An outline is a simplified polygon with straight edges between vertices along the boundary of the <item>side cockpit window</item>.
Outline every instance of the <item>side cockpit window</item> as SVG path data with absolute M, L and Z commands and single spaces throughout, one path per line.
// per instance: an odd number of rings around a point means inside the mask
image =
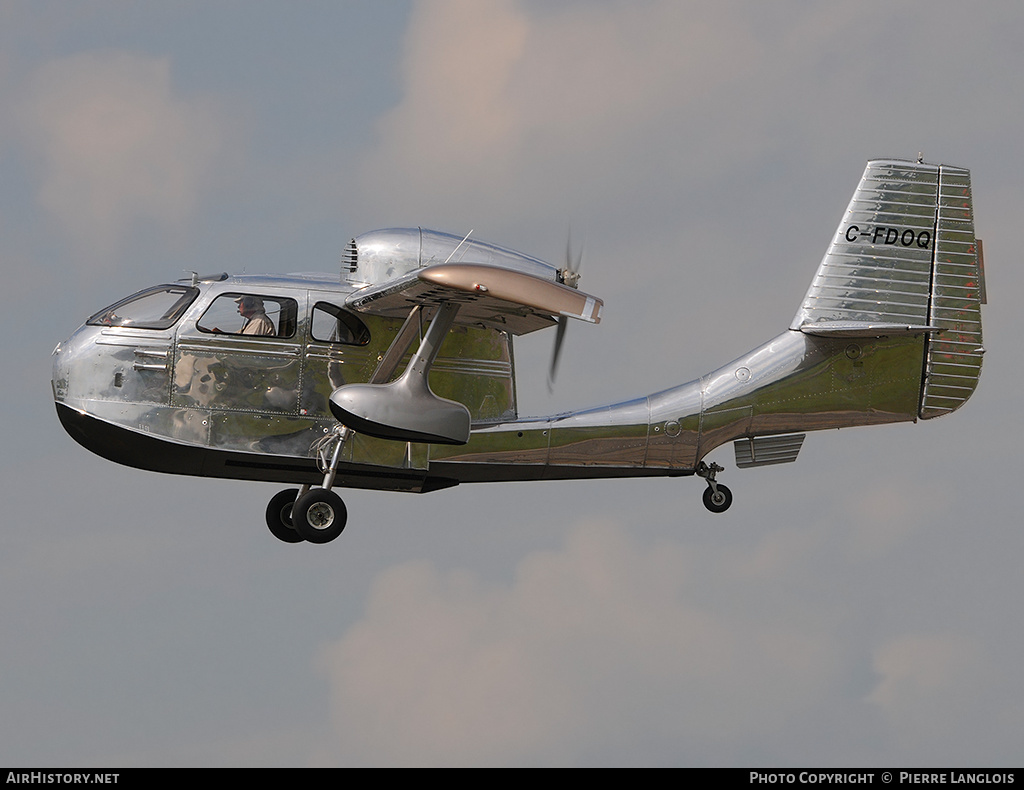
M 199 293 L 198 289 L 190 286 L 166 285 L 152 288 L 134 294 L 97 313 L 88 319 L 87 324 L 97 326 L 112 326 L 162 330 L 173 326 L 195 299 Z
M 256 294 L 238 293 L 229 293 L 218 296 L 195 325 L 200 331 L 208 333 L 291 338 L 296 333 L 297 303 L 293 299 Z
M 365 324 L 355 315 L 335 305 L 325 302 L 317 302 L 313 308 L 310 332 L 314 340 L 345 345 L 363 346 L 369 343 L 370 333 Z

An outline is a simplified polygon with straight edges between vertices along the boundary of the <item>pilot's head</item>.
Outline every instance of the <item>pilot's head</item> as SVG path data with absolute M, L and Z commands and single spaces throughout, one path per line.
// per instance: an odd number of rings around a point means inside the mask
M 238 305 L 238 310 L 241 315 L 247 317 L 255 313 L 263 310 L 264 307 L 262 298 L 251 296 L 242 296 L 235 300 Z

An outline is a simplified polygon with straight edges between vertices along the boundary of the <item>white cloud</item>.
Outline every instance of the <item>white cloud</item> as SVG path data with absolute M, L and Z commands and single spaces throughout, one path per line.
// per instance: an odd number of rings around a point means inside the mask
M 133 222 L 147 219 L 162 227 L 176 227 L 188 219 L 194 210 L 212 165 L 224 145 L 222 123 L 205 99 L 180 97 L 172 86 L 169 60 L 122 52 L 89 52 L 50 62 L 36 70 L 24 106 L 24 130 L 42 162 L 42 175 L 37 198 L 42 207 L 55 216 L 82 251 L 100 257 L 112 254 Z
M 467 571 L 442 572 L 425 561 L 398 566 L 381 575 L 371 589 L 365 617 L 319 656 L 329 680 L 339 759 L 343 764 L 412 765 L 576 764 L 711 760 L 762 734 L 769 720 L 784 720 L 819 703 L 837 666 L 828 638 L 810 625 L 782 617 L 763 624 L 736 613 L 725 616 L 693 594 L 714 571 L 698 570 L 682 545 L 643 546 L 618 527 L 592 523 L 573 530 L 563 550 L 533 554 L 522 561 L 510 586 L 486 584 Z
M 740 16 L 725 8 L 694 10 L 674 2 L 648 2 L 624 5 L 529 6 L 515 0 L 482 3 L 466 0 L 417 3 L 409 23 L 402 69 L 405 92 L 402 101 L 380 121 L 378 146 L 364 162 L 364 183 L 380 192 L 392 207 L 426 194 L 432 203 L 445 198 L 473 206 L 483 201 L 496 212 L 529 211 L 529 193 L 548 206 L 590 182 L 608 184 L 611 173 L 629 171 L 643 141 L 663 128 L 658 119 L 675 115 L 698 98 L 708 96 L 756 62 L 760 48 Z
M 645 543 L 614 524 L 591 522 L 571 529 L 562 548 L 524 556 L 509 583 L 489 582 L 466 570 L 443 571 L 427 560 L 398 565 L 379 575 L 370 590 L 363 617 L 317 655 L 330 689 L 334 745 L 317 758 L 343 765 L 782 765 L 798 763 L 865 765 L 879 762 L 980 764 L 1010 755 L 1021 718 L 1018 695 L 1002 693 L 994 682 L 1015 659 L 999 634 L 973 636 L 953 617 L 949 631 L 891 633 L 910 595 L 899 582 L 884 582 L 892 566 L 861 555 L 856 572 L 840 560 L 842 536 L 813 541 L 807 530 L 768 531 L 760 544 Z M 894 608 L 865 621 L 864 606 L 890 599 Z

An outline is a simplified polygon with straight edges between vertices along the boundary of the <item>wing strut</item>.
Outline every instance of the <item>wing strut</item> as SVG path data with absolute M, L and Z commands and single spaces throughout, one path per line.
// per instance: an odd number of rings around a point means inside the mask
M 422 305 L 415 305 L 410 312 L 396 336 L 382 358 L 367 384 L 382 384 L 387 382 L 392 376 L 405 353 L 419 333 L 421 317 L 423 310 Z

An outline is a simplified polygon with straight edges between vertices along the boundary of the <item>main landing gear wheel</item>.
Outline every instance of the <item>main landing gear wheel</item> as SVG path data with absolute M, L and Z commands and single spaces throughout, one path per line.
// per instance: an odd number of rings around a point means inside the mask
M 280 540 L 287 543 L 297 543 L 302 542 L 306 539 L 298 533 L 292 523 L 292 510 L 299 493 L 298 489 L 288 489 L 280 492 L 271 499 L 266 510 L 266 522 L 272 534 Z
M 292 508 L 292 522 L 297 533 L 304 539 L 312 543 L 320 544 L 332 541 L 344 530 L 347 520 L 347 510 L 341 498 L 331 490 L 320 488 L 309 491 L 295 502 Z
M 708 510 L 714 513 L 721 513 L 728 509 L 732 503 L 733 496 L 729 488 L 722 484 L 716 482 L 716 490 L 709 487 L 705 489 L 703 496 L 703 503 Z

